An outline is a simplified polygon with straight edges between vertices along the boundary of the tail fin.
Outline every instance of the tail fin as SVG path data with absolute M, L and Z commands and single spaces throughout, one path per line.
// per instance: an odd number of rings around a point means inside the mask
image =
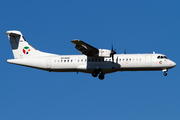
M 7 34 L 10 41 L 11 46 L 12 48 L 13 54 L 15 59 L 21 59 L 26 58 L 35 57 L 39 56 L 43 54 L 43 55 L 47 55 L 47 53 L 44 53 L 39 51 L 33 47 L 29 44 L 28 43 L 24 38 L 21 32 L 19 31 L 11 30 L 13 31 L 8 31 L 4 34 Z

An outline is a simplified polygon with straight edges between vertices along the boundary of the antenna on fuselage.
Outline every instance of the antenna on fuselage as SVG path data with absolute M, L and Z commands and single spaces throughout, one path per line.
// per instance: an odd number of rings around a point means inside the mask
M 126 46 L 124 49 L 124 54 L 126 54 Z

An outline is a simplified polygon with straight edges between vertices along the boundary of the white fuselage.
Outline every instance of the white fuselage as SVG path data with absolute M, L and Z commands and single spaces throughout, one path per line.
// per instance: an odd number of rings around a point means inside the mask
M 10 30 L 12 31 L 8 31 L 4 34 L 7 34 L 12 48 L 13 56 L 14 54 L 14 59 L 10 59 L 6 61 L 9 63 L 25 66 L 53 72 L 78 72 L 91 73 L 93 77 L 97 77 L 98 76 L 100 80 L 103 80 L 105 74 L 114 72 L 119 71 L 140 71 L 157 70 L 161 70 L 163 71 L 165 76 L 167 75 L 167 70 L 176 66 L 176 65 L 177 64 L 170 60 L 164 55 L 160 54 L 155 54 L 153 51 L 153 54 L 116 54 L 116 53 L 112 46 L 111 50 L 103 49 L 98 49 L 80 40 L 74 40 L 70 41 L 75 45 L 75 48 L 81 53 L 85 55 L 58 55 L 39 51 L 29 44 L 24 38 L 21 32 L 14 30 Z
M 165 56 L 161 54 L 118 54 L 114 55 L 114 62 L 112 62 L 112 58 L 88 57 L 85 55 L 53 55 L 41 57 L 36 57 L 24 59 L 10 59 L 6 62 L 11 63 L 25 66 L 54 72 L 79 72 L 92 73 L 93 68 L 94 69 L 100 69 L 104 74 L 119 71 L 137 71 L 158 70 L 166 70 L 174 67 L 176 64 L 172 61 L 166 58 L 156 58 L 159 56 Z

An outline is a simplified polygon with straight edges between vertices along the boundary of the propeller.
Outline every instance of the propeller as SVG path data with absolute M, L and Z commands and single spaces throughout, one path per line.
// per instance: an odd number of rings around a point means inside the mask
M 113 45 L 112 43 L 111 50 L 110 57 L 112 57 L 112 61 L 114 62 L 114 54 L 116 54 L 116 48 L 114 51 L 113 46 Z

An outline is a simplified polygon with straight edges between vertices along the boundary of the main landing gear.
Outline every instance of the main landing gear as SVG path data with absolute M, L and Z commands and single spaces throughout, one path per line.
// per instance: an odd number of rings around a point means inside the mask
M 104 75 L 106 75 L 100 71 L 101 70 L 96 69 L 92 71 L 92 75 L 93 77 L 97 77 L 97 75 L 99 79 L 102 80 L 104 79 Z M 99 77 L 98 75 L 99 73 Z
M 106 74 L 102 73 L 97 77 L 101 80 L 103 80 L 105 76 L 104 75 Z

